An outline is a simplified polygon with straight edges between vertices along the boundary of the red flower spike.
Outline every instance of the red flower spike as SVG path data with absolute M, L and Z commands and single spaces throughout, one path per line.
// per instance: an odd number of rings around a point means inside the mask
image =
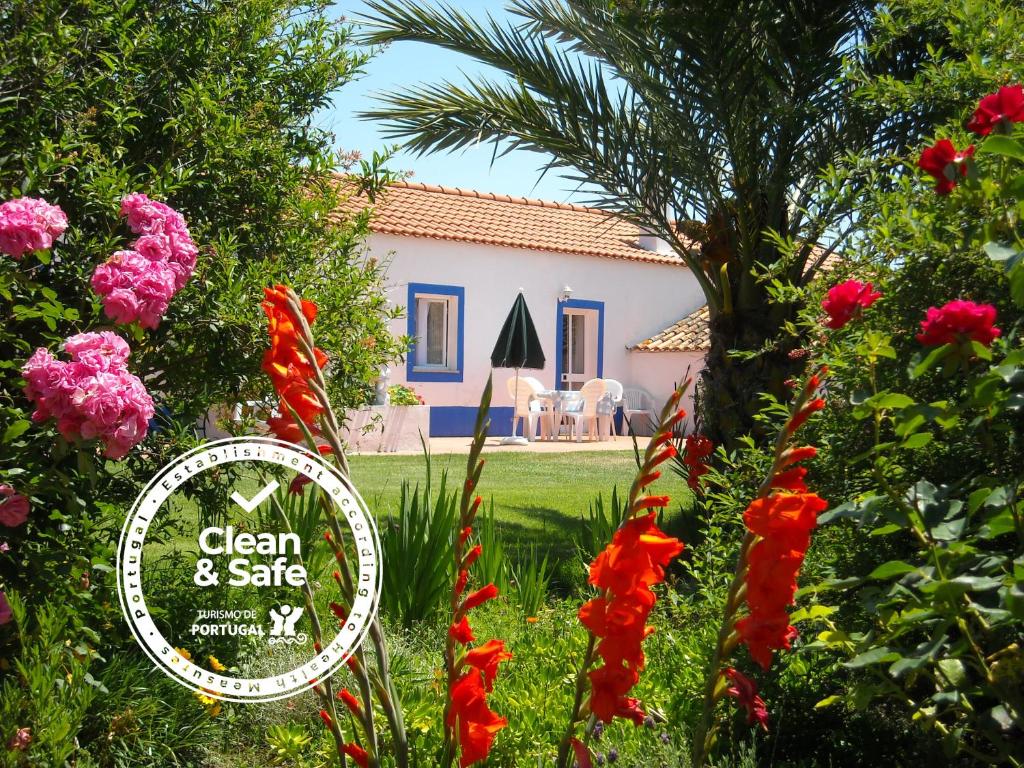
M 763 669 L 767 670 L 771 664 L 774 650 L 787 650 L 791 648 L 791 641 L 797 637 L 797 630 L 788 624 L 788 618 L 783 614 L 763 617 L 754 615 L 744 617 L 736 622 L 735 628 L 741 639 L 748 648 L 751 656 Z
M 321 719 L 327 727 L 332 727 L 332 719 L 329 713 L 324 709 L 319 710 L 319 715 Z
M 468 581 L 468 571 L 464 569 L 461 569 L 458 574 L 454 589 L 455 595 L 457 596 L 461 596 L 465 589 Z
M 791 434 L 797 431 L 806 421 L 812 414 L 823 409 L 827 402 L 821 398 L 815 398 L 806 404 L 791 418 L 787 428 Z
M 793 467 L 775 475 L 772 480 L 772 488 L 787 491 L 794 493 L 807 493 L 807 487 L 804 480 L 808 470 L 803 467 Z
M 346 609 L 342 606 L 336 602 L 332 602 L 328 605 L 331 611 L 338 619 L 343 621 L 347 619 L 348 615 Z
M 347 688 L 342 688 L 337 694 L 337 699 L 341 700 L 356 717 L 361 717 L 362 711 L 359 701 L 356 698 Z
M 654 458 L 652 462 L 652 466 L 656 466 L 676 456 L 677 455 L 677 451 L 674 445 L 670 444 L 656 456 Z
M 744 513 L 744 522 L 751 532 L 764 537 L 780 536 L 795 533 L 807 533 L 815 527 L 817 514 L 827 508 L 827 503 L 814 493 L 799 494 L 776 493 L 752 501 Z
M 731 684 L 726 690 L 727 694 L 737 699 L 738 704 L 747 711 L 748 724 L 758 723 L 767 733 L 768 729 L 768 714 L 764 700 L 757 693 L 757 686 L 753 681 L 732 667 L 726 669 L 724 673 Z
M 967 160 L 974 155 L 975 148 L 972 144 L 961 152 L 947 139 L 941 139 L 932 146 L 924 150 L 918 162 L 918 166 L 937 181 L 935 189 L 938 195 L 947 195 L 954 188 L 959 180 L 967 175 Z
M 498 671 L 498 665 L 503 662 L 512 659 L 513 655 L 507 651 L 503 641 L 497 640 L 491 640 L 481 646 L 469 650 L 464 657 L 464 663 L 481 671 L 484 675 L 486 691 L 490 693 L 493 689 L 493 683 Z
M 459 541 L 460 545 L 464 544 L 468 539 L 472 533 L 472 528 L 467 526 L 468 527 L 463 528 L 459 536 Z
M 463 566 L 466 569 L 470 568 L 482 554 L 482 545 L 476 544 L 466 555 L 464 559 Z
M 473 642 L 476 638 L 473 634 L 467 618 L 464 615 L 459 622 L 450 626 L 449 631 L 449 636 L 457 642 L 463 645 Z
M 365 749 L 354 743 L 347 743 L 339 747 L 339 751 L 351 758 L 360 768 L 368 768 L 369 762 L 368 754 Z
M 634 510 L 639 511 L 652 508 L 660 508 L 668 506 L 671 500 L 669 496 L 649 496 L 637 500 L 634 506 Z
M 492 583 L 470 594 L 465 600 L 462 607 L 463 612 L 471 610 L 488 601 L 497 597 L 499 592 L 496 586 Z
M 578 738 L 573 737 L 570 741 L 578 768 L 592 768 L 593 764 L 589 750 Z
M 651 439 L 649 446 L 652 450 L 663 444 L 664 444 L 672 440 L 673 436 L 670 431 L 663 431 L 655 434 Z
M 297 474 L 289 484 L 288 493 L 294 495 L 301 495 L 305 486 L 311 481 L 309 477 L 302 474 Z
M 451 729 L 457 728 L 456 738 L 460 749 L 459 767 L 463 768 L 483 760 L 488 756 L 496 733 L 508 724 L 507 719 L 499 716 L 488 708 L 481 672 L 473 667 L 453 684 L 451 694 L 451 705 L 447 725 Z
M 474 519 L 476 515 L 478 510 L 482 503 L 482 497 L 478 495 L 474 499 L 468 513 L 468 517 L 470 520 Z
M 813 458 L 817 455 L 817 449 L 813 446 L 803 446 L 788 449 L 782 454 L 780 462 L 780 468 L 784 468 L 801 461 Z
M 642 489 L 653 483 L 661 477 L 661 472 L 657 470 L 641 477 L 638 482 L 638 487 Z

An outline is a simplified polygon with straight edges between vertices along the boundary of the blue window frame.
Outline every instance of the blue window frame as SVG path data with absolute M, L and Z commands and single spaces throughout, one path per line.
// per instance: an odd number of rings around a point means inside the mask
M 412 382 L 463 382 L 465 293 L 464 287 L 458 286 L 409 282 L 408 288 L 407 315 L 407 334 L 412 339 L 406 361 L 406 380 Z
M 563 339 L 563 319 L 566 309 L 575 309 L 596 310 L 597 316 L 597 345 L 596 376 L 600 379 L 603 375 L 604 320 L 604 302 L 598 301 L 574 299 L 558 302 L 555 328 L 556 332 L 555 363 L 555 388 L 561 388 L 562 375 Z

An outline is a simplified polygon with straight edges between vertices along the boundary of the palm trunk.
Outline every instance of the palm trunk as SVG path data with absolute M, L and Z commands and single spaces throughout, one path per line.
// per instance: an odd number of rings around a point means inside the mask
M 732 312 L 712 312 L 710 327 L 710 348 L 697 392 L 697 406 L 701 419 L 703 432 L 716 443 L 732 447 L 740 436 L 751 433 L 759 444 L 770 440 L 772 435 L 753 419 L 763 405 L 762 395 L 768 393 L 784 402 L 789 394 L 785 382 L 802 368 L 800 341 L 781 332 L 785 321 L 795 317 L 795 307 L 770 303 L 762 287 L 757 285 L 756 296 L 746 289 L 743 305 L 732 308 Z M 749 357 L 739 359 L 729 354 L 730 350 L 761 351 Z

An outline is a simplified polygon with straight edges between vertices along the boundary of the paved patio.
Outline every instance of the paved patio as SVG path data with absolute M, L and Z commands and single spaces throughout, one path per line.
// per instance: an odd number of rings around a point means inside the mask
M 585 439 L 578 443 L 573 440 L 561 439 L 557 441 L 536 441 L 524 446 L 501 444 L 502 437 L 491 437 L 487 439 L 484 452 L 551 453 L 617 451 L 632 451 L 634 438 L 620 436 L 604 441 L 592 441 Z M 436 437 L 429 440 L 430 450 L 433 455 L 456 454 L 468 454 L 471 441 L 469 437 Z M 367 452 L 362 455 L 386 456 L 409 455 L 421 454 L 421 450 L 386 453 Z M 641 451 L 645 449 L 650 439 L 649 437 L 635 437 Z

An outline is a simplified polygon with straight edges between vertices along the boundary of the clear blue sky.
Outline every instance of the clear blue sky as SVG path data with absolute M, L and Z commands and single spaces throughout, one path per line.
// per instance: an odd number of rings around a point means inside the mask
M 381 134 L 380 125 L 356 118 L 356 113 L 376 105 L 374 94 L 423 83 L 435 83 L 446 79 L 458 83 L 487 69 L 467 57 L 418 43 L 397 43 L 379 52 L 366 66 L 366 73 L 361 79 L 346 86 L 336 95 L 334 108 L 322 116 L 320 122 L 336 134 L 338 149 L 361 151 L 366 156 L 388 144 Z M 518 150 L 492 162 L 493 145 L 488 144 L 452 153 L 436 153 L 419 157 L 402 151 L 389 164 L 394 170 L 413 171 L 412 181 L 565 202 L 585 202 L 587 195 L 574 192 L 575 186 L 552 171 L 541 178 L 541 169 L 546 161 L 546 155 Z M 480 17 L 487 13 L 503 18 L 507 17 L 501 0 L 449 0 L 452 4 Z M 337 13 L 354 21 L 364 7 L 359 0 L 342 0 L 334 6 Z

